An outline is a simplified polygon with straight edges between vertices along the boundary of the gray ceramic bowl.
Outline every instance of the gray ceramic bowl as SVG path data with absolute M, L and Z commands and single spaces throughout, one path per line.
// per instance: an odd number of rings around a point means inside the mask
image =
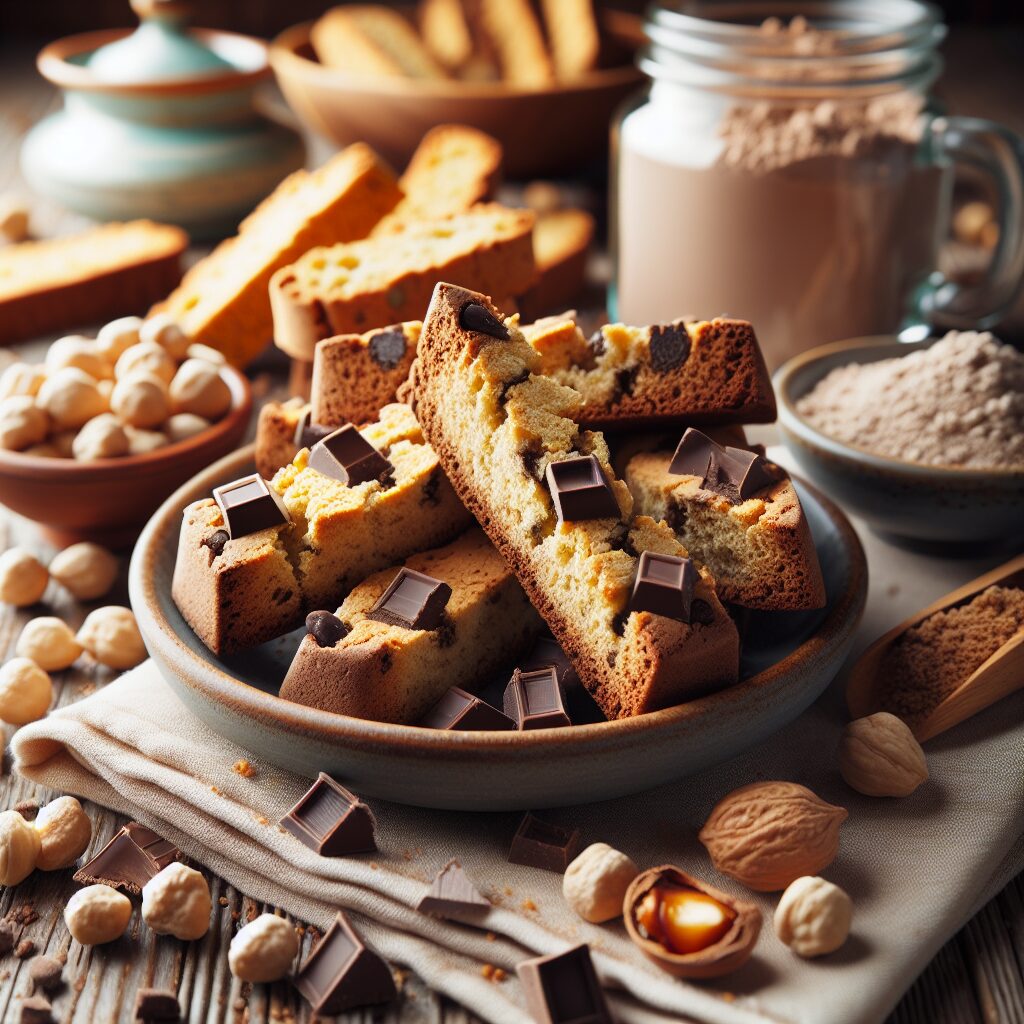
M 906 354 L 932 345 L 937 339 L 905 344 L 888 335 L 848 340 L 815 348 L 788 361 L 774 375 L 781 433 L 800 470 L 846 510 L 864 519 L 875 531 L 901 542 L 966 545 L 1019 543 L 1024 531 L 1024 470 L 990 470 L 946 468 L 888 458 L 836 440 L 820 432 L 796 412 L 796 403 L 834 368 L 852 363 L 869 363 Z
M 828 606 L 820 612 L 754 615 L 742 664 L 744 681 L 724 692 L 674 708 L 631 719 L 528 732 L 447 732 L 360 720 L 321 712 L 282 700 L 275 694 L 300 637 L 297 633 L 275 640 L 239 657 L 216 659 L 195 637 L 178 612 L 169 594 L 182 509 L 217 485 L 253 471 L 251 447 L 219 461 L 168 499 L 145 528 L 133 555 L 130 573 L 131 600 L 149 651 L 162 673 L 188 707 L 220 734 L 280 765 L 311 777 L 323 769 L 363 794 L 426 807 L 480 810 L 499 810 L 585 803 L 638 791 L 723 761 L 770 735 L 804 710 L 832 681 L 848 651 L 865 602 L 867 574 L 863 551 L 849 523 L 838 509 L 808 486 L 799 486 L 820 558 L 828 595 Z

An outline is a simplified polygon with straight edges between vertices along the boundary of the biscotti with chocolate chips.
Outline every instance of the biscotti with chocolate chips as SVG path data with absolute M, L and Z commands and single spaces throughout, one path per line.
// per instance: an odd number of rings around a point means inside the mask
M 724 319 L 635 327 L 618 324 L 605 325 L 587 339 L 570 316 L 552 317 L 524 329 L 524 334 L 539 354 L 541 371 L 577 391 L 584 397 L 580 421 L 589 426 L 615 428 L 652 426 L 667 421 L 696 425 L 733 422 L 746 423 L 774 422 L 776 414 L 774 392 L 753 328 L 747 321 Z
M 630 491 L 612 472 L 603 435 L 579 428 L 580 394 L 541 373 L 541 359 L 510 317 L 506 322 L 485 296 L 453 285 L 438 283 L 430 304 L 410 378 L 401 391 L 413 404 L 425 436 L 458 494 L 512 568 L 533 603 L 571 659 L 582 681 L 609 718 L 627 717 L 675 704 L 737 681 L 739 636 L 717 597 L 711 573 L 687 560 L 687 552 L 668 527 L 644 516 L 634 518 Z M 645 554 L 673 576 L 672 615 L 653 612 L 645 594 L 634 591 Z
M 357 585 L 333 615 L 329 611 L 314 612 L 307 622 L 308 633 L 299 647 L 280 690 L 281 698 L 330 712 L 384 722 L 415 724 L 451 686 L 473 689 L 528 648 L 542 624 L 508 566 L 480 529 L 473 528 L 446 546 L 409 557 L 402 567 L 378 572 Z

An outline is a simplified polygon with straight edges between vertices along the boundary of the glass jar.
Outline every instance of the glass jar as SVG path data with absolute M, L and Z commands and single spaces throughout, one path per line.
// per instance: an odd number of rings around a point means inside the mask
M 842 338 L 889 333 L 927 325 L 978 327 L 994 323 L 1012 302 L 1024 272 L 1024 173 L 1017 136 L 987 121 L 940 117 L 927 94 L 942 69 L 937 47 L 946 32 L 937 8 L 914 0 L 843 0 L 814 3 L 709 2 L 651 7 L 645 26 L 649 43 L 638 60 L 651 85 L 622 110 L 613 128 L 611 211 L 613 280 L 608 304 L 614 318 L 640 324 L 728 314 L 753 322 L 771 368 L 801 350 Z M 943 280 L 936 270 L 939 246 L 949 226 L 954 161 L 973 163 L 991 178 L 999 204 L 999 240 L 985 281 L 970 290 Z

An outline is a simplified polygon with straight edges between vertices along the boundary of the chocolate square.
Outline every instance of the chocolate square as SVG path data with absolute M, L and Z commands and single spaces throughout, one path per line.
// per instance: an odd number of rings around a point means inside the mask
M 213 497 L 220 509 L 231 539 L 249 535 L 264 529 L 290 522 L 290 516 L 280 497 L 259 474 L 254 474 L 213 489 Z
M 538 1024 L 613 1024 L 613 1020 L 593 964 L 588 945 L 581 944 L 562 953 L 535 958 L 518 965 L 517 972 L 523 986 L 529 1012 Z
M 564 696 L 555 665 L 549 665 L 532 671 L 516 669 L 504 693 L 504 709 L 507 716 L 514 721 L 520 731 L 572 725 L 565 707 Z
M 546 478 L 559 522 L 568 522 L 611 517 L 619 518 L 620 512 L 614 494 L 603 473 L 600 464 L 594 454 L 550 463 L 546 470 Z
M 669 474 L 701 477 L 702 488 L 719 494 L 734 504 L 743 501 L 775 482 L 776 478 L 763 454 L 745 449 L 719 445 L 706 435 L 689 427 L 682 436 L 668 468 Z
M 540 868 L 562 874 L 579 852 L 580 838 L 579 830 L 551 824 L 528 812 L 521 820 L 512 842 L 508 858 L 509 862 Z
M 571 662 L 557 641 L 552 636 L 542 636 L 537 639 L 533 648 L 527 656 L 520 662 L 519 667 L 524 672 L 531 671 L 548 666 L 555 666 L 563 691 L 567 691 L 579 683 L 579 678 Z
M 312 422 L 312 409 L 307 409 L 297 425 L 293 442 L 296 448 L 310 448 L 319 441 L 333 433 L 337 428 L 335 427 Z
M 706 476 L 710 463 L 712 448 L 717 447 L 712 439 L 702 432 L 693 428 L 688 428 L 681 437 L 667 471 L 674 475 L 698 476 L 703 480 Z
M 515 723 L 503 713 L 467 691 L 453 685 L 441 698 L 419 723 L 420 727 L 444 730 L 486 730 L 491 731 L 515 729 Z
M 353 425 L 349 424 L 334 431 L 316 443 L 310 451 L 308 465 L 324 475 L 350 486 L 355 486 L 371 480 L 381 480 L 393 473 L 393 466 L 382 454 L 367 441 Z
M 640 557 L 629 607 L 629 611 L 645 611 L 689 624 L 693 591 L 698 575 L 692 561 L 688 558 L 643 551 Z
M 436 876 L 428 892 L 422 897 L 417 906 L 418 912 L 438 917 L 462 921 L 477 921 L 490 910 L 491 903 L 482 896 L 466 875 L 458 861 L 452 859 Z
M 478 333 L 482 333 L 500 340 L 508 340 L 510 336 L 508 328 L 490 312 L 488 308 L 481 303 L 472 301 L 465 304 L 460 311 L 459 318 L 460 326 L 465 330 Z
M 164 839 L 148 828 L 136 822 L 130 822 L 119 830 L 109 842 L 75 873 L 74 880 L 84 885 L 103 884 L 137 895 L 141 894 L 142 887 L 171 862 L 182 859 L 182 853 L 174 844 Z
M 356 796 L 324 773 L 320 773 L 318 779 L 280 822 L 281 826 L 320 855 L 330 857 L 376 851 L 375 822 L 371 809 Z
M 137 990 L 134 1019 L 149 1024 L 157 1024 L 157 1022 L 179 1022 L 181 1018 L 180 1004 L 174 992 L 149 988 Z
M 370 619 L 410 629 L 425 630 L 436 629 L 441 622 L 445 608 L 452 595 L 452 589 L 447 583 L 407 567 L 402 567 L 386 590 L 367 615 Z

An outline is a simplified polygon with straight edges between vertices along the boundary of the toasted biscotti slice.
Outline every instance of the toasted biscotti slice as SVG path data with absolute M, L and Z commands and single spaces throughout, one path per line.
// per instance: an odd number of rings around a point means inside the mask
M 776 415 L 774 392 L 753 328 L 747 321 L 725 319 L 636 327 L 610 323 L 586 338 L 571 318 L 553 317 L 524 328 L 524 333 L 541 358 L 541 371 L 582 393 L 581 421 L 589 426 L 616 428 L 652 426 L 669 422 L 692 425 L 773 422 Z
M 424 43 L 433 55 L 453 76 L 458 77 L 460 72 L 474 56 L 474 43 L 472 30 L 462 0 L 422 0 L 418 5 L 418 20 Z
M 373 618 L 373 610 L 399 572 L 394 567 L 370 576 L 352 590 L 335 614 L 349 631 L 332 646 L 322 646 L 312 634 L 303 639 L 281 687 L 280 696 L 294 702 L 358 718 L 410 724 L 417 722 L 451 685 L 473 690 L 527 649 L 543 625 L 507 564 L 480 529 L 473 528 L 446 546 L 406 558 L 404 566 L 449 586 L 452 592 L 438 621 L 417 628 Z
M 600 34 L 593 0 L 541 0 L 542 9 L 556 74 L 559 79 L 573 79 L 594 69 L 597 65 L 601 50 Z
M 377 222 L 398 203 L 402 195 L 395 177 L 368 146 L 356 143 L 335 156 L 315 172 L 298 171 L 291 175 L 241 223 L 238 235 L 223 242 L 191 268 L 177 288 L 158 308 L 170 313 L 189 335 L 222 351 L 235 365 L 243 365 L 262 351 L 272 338 L 273 324 L 267 291 L 273 273 L 314 247 L 365 237 Z
M 772 466 L 779 478 L 744 501 L 733 502 L 721 494 L 703 487 L 701 477 L 670 474 L 671 450 L 635 454 L 627 465 L 625 478 L 640 512 L 668 523 L 690 554 L 713 572 L 721 599 L 746 607 L 765 610 L 802 610 L 822 607 L 825 602 L 825 589 L 814 543 L 796 491 L 780 468 Z
M 627 717 L 678 703 L 737 680 L 739 636 L 716 596 L 713 578 L 706 569 L 699 569 L 689 622 L 629 608 L 641 552 L 686 558 L 686 551 L 669 528 L 646 517 L 633 518 L 632 499 L 624 483 L 613 475 L 603 435 L 580 429 L 575 420 L 581 405 L 580 394 L 540 373 L 541 360 L 510 317 L 503 325 L 498 312 L 483 295 L 441 282 L 433 294 L 410 379 L 400 392 L 412 401 L 425 434 L 460 497 L 502 553 L 602 710 L 611 718 Z M 616 514 L 604 508 L 600 517 L 560 522 L 546 478 L 549 466 L 593 456 L 600 471 L 602 492 L 610 490 Z
M 518 300 L 523 319 L 534 319 L 572 305 L 582 292 L 585 282 L 588 253 L 593 238 L 595 226 L 594 219 L 587 211 L 569 208 L 538 215 L 534 230 L 534 253 L 537 275 L 536 283 Z
M 554 71 L 539 18 L 530 0 L 478 0 L 479 19 L 497 53 L 503 80 L 511 85 L 527 88 L 545 88 L 554 82 Z
M 276 344 L 294 358 L 312 362 L 317 342 L 334 335 L 361 332 L 376 327 L 421 317 L 437 279 L 447 277 L 490 292 L 515 293 L 527 290 L 534 277 L 532 238 L 534 216 L 531 211 L 510 209 L 496 204 L 482 204 L 467 212 L 431 221 L 410 223 L 401 232 L 328 248 L 315 248 L 275 274 L 269 286 Z
M 399 13 L 382 4 L 338 6 L 328 11 L 313 24 L 310 36 L 316 54 L 322 64 L 353 74 L 399 76 L 423 79 L 438 79 L 447 77 L 444 69 L 433 57 L 411 24 Z
M 300 448 L 308 446 L 297 443 L 297 432 L 304 419 L 308 420 L 311 405 L 298 396 L 282 402 L 268 401 L 261 407 L 257 425 L 254 459 L 257 471 L 264 478 L 271 479 L 278 470 L 292 461 Z

